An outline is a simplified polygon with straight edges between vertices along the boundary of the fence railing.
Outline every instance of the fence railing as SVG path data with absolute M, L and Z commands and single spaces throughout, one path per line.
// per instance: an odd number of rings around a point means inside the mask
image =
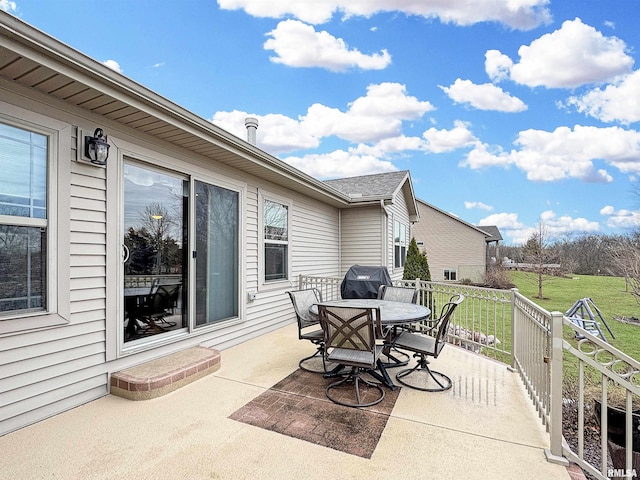
M 577 432 L 577 438 L 567 438 L 568 443 L 563 446 L 563 453 L 566 458 L 578 464 L 587 472 L 596 478 L 604 480 L 614 477 L 633 478 L 640 476 L 640 416 L 632 412 L 638 408 L 640 397 L 640 363 L 574 323 L 568 317 L 562 317 L 562 324 L 572 341 L 563 340 L 560 352 L 554 351 L 554 356 L 560 356 L 560 364 L 572 362 L 578 373 L 574 393 L 575 398 L 566 399 L 577 412 L 576 428 L 572 429 Z M 586 415 L 594 415 L 599 419 L 600 433 L 599 465 L 593 465 L 586 456 L 585 447 L 585 419 Z M 562 362 L 562 352 L 568 354 Z
M 640 406 L 640 363 L 574 323 L 561 313 L 547 311 L 514 290 L 497 290 L 457 284 L 428 282 L 417 279 L 396 281 L 397 286 L 416 286 L 420 291 L 420 302 L 429 306 L 435 313 L 453 294 L 462 293 L 467 299 L 456 311 L 449 333 L 449 341 L 475 352 L 503 361 L 517 371 L 538 413 L 550 436 L 550 447 L 546 453 L 549 461 L 564 463 L 568 460 L 577 464 L 593 478 L 604 480 L 614 477 L 640 477 L 640 453 L 632 449 L 640 450 L 640 414 L 631 413 Z M 342 278 L 299 276 L 299 288 L 319 288 L 325 301 L 339 299 Z M 599 436 L 599 452 L 586 452 L 587 434 Z M 615 411 L 622 412 L 622 426 L 613 427 Z M 586 427 L 589 418 L 598 419 L 599 427 Z M 615 410 L 613 404 L 622 405 L 622 409 Z

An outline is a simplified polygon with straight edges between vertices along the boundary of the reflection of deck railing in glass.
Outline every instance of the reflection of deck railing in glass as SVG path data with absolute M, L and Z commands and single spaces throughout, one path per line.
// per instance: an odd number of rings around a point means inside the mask
M 549 312 L 521 295 L 515 290 L 496 290 L 464 285 L 418 281 L 422 301 L 429 301 L 436 306 L 455 293 L 463 293 L 469 308 L 458 308 L 453 322 L 455 330 L 449 334 L 449 341 L 463 345 L 467 343 L 481 348 L 468 349 L 501 360 L 518 373 L 549 435 L 550 447 L 546 452 L 549 461 L 564 463 L 568 460 L 577 464 L 594 478 L 605 480 L 612 474 L 619 476 L 640 475 L 640 452 L 633 451 L 633 412 L 640 404 L 640 363 L 574 323 L 560 312 Z M 613 398 L 620 398 L 625 406 L 624 425 L 625 445 L 611 445 L 606 411 Z M 341 278 L 331 277 L 299 276 L 299 288 L 319 288 L 325 300 L 339 299 Z M 600 429 L 594 436 L 599 437 L 600 461 L 585 455 L 586 432 L 588 428 Z M 577 384 L 569 394 L 572 398 L 563 398 L 564 390 L 568 385 L 564 376 L 567 365 L 577 365 Z M 495 335 L 497 342 L 492 346 L 461 335 L 462 329 L 470 330 L 472 334 Z M 585 427 L 595 413 L 592 404 L 595 395 L 602 406 L 599 422 L 601 427 Z M 566 402 L 577 411 L 576 419 L 565 415 L 563 407 Z M 416 281 L 395 281 L 396 285 L 414 286 Z
M 182 284 L 182 275 L 125 275 L 124 282 L 124 288 L 143 287 L 156 287 L 162 285 L 167 285 Z

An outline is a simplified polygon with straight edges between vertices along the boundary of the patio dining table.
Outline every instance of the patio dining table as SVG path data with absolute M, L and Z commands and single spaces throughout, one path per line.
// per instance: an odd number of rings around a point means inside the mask
M 371 308 L 380 308 L 380 321 L 383 332 L 382 335 L 387 342 L 385 355 L 389 356 L 389 349 L 388 340 L 394 327 L 419 322 L 429 318 L 431 314 L 431 310 L 427 307 L 417 304 L 376 299 L 340 299 L 342 300 L 328 301 L 317 304 L 313 304 L 309 309 L 310 313 L 317 317 L 319 304 L 350 307 Z M 391 379 L 386 369 L 387 365 L 379 361 L 378 368 L 380 372 L 379 377 L 375 371 L 370 373 L 394 391 L 397 387 Z M 342 368 L 336 367 L 333 371 L 326 375 L 336 375 Z

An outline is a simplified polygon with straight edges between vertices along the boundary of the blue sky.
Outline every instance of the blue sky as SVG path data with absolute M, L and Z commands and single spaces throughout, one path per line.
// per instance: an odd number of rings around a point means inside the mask
M 551 237 L 574 238 L 586 233 L 623 234 L 640 227 L 640 61 L 640 5 L 637 0 L 447 0 L 186 0 L 179 2 L 136 0 L 0 0 L 0 8 L 236 135 L 246 139 L 245 117 L 258 117 L 257 146 L 315 177 L 325 179 L 410 169 L 417 197 L 472 224 L 498 226 L 507 244 L 522 244 L 542 223 Z

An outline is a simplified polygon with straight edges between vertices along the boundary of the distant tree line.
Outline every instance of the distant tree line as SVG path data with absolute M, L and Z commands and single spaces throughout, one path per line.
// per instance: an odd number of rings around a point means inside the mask
M 574 238 L 551 241 L 543 224 L 538 229 L 523 246 L 510 246 L 500 245 L 498 249 L 497 268 L 508 265 L 507 260 L 522 265 L 527 265 L 524 269 L 534 272 L 538 286 L 538 298 L 543 298 L 543 285 L 555 276 L 571 274 L 584 275 L 603 275 L 624 277 L 633 294 L 640 303 L 640 230 L 626 235 L 600 235 L 590 234 Z M 496 257 L 496 247 L 492 246 L 491 256 Z
M 584 235 L 576 238 L 557 240 L 550 243 L 542 234 L 543 241 L 540 246 L 540 232 L 535 233 L 523 246 L 515 246 L 499 245 L 498 250 L 501 261 L 507 258 L 517 263 L 526 263 L 532 256 L 543 257 L 547 259 L 547 263 L 559 263 L 561 267 L 561 272 L 585 275 L 627 276 L 629 272 L 629 263 L 633 263 L 636 255 L 640 255 L 640 231 L 627 235 L 614 235 L 597 234 Z M 490 256 L 495 257 L 495 246 L 491 245 Z M 538 244 L 540 248 L 536 250 Z

